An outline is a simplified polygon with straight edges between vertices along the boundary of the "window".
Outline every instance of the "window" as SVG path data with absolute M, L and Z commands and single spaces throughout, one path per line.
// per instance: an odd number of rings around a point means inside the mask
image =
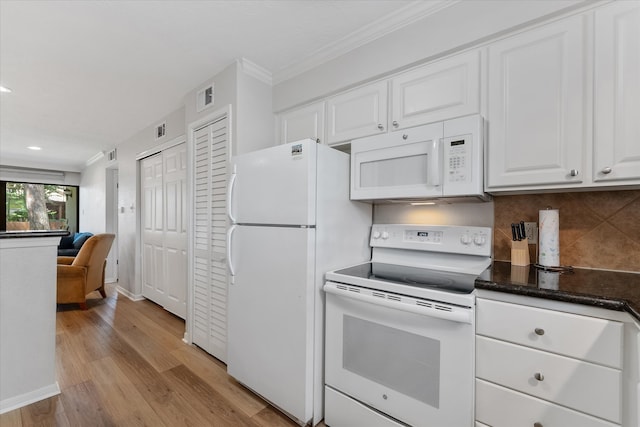
M 72 233 L 78 232 L 78 202 L 79 188 L 75 186 L 51 184 L 41 184 L 0 181 L 0 193 L 5 204 L 5 208 L 0 217 L 0 229 L 8 231 L 41 230 L 68 230 Z

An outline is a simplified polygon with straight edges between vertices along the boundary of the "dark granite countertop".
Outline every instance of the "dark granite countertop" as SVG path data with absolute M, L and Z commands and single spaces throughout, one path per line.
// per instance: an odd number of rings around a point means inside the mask
M 629 273 L 599 270 L 581 269 L 577 268 L 567 272 L 559 273 L 542 271 L 531 265 L 526 267 L 514 266 L 507 262 L 494 262 L 491 268 L 491 274 L 489 280 L 477 279 L 475 285 L 476 289 L 483 289 L 574 303 L 589 305 L 612 310 L 629 312 L 640 322 L 640 273 Z
M 71 232 L 64 230 L 28 230 L 24 231 L 0 231 L 0 239 L 15 238 L 22 238 L 45 237 L 57 237 L 68 236 Z

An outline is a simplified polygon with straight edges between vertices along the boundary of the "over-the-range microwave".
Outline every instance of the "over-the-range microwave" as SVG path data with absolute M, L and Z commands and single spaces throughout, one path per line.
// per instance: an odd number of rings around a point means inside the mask
M 491 199 L 483 190 L 483 118 L 479 115 L 472 115 L 354 140 L 351 143 L 351 199 L 376 202 L 417 201 L 439 199 L 447 202 L 460 201 L 483 201 Z

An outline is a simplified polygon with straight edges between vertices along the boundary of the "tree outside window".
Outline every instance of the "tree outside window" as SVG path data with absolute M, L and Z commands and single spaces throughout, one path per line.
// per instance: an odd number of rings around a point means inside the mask
M 74 186 L 26 183 L 5 182 L 6 192 L 6 230 L 68 230 L 72 232 L 77 231 L 77 206 L 78 188 Z

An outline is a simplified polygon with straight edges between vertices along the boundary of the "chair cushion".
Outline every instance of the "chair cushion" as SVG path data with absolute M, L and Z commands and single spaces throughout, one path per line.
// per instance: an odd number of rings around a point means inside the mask
M 88 232 L 85 232 L 81 233 L 76 233 L 73 240 L 73 248 L 74 248 L 79 250 L 88 238 L 89 238 L 94 235 L 93 234 Z
M 62 237 L 60 243 L 58 247 L 60 249 L 72 249 L 74 248 L 73 244 L 74 238 L 74 236 L 71 235 Z

